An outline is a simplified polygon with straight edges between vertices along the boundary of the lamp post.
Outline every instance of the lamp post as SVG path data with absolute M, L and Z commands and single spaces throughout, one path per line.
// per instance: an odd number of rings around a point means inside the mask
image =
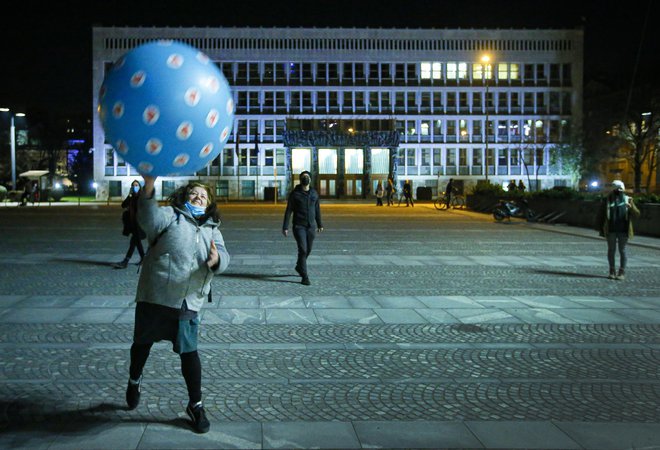
M 489 120 L 489 107 L 488 103 L 489 89 L 489 77 L 487 71 L 488 66 L 489 68 L 490 57 L 487 55 L 483 55 L 481 58 L 482 63 L 484 63 L 483 68 L 483 73 L 485 85 L 485 99 L 484 97 L 485 115 L 485 162 L 484 166 L 485 168 L 485 179 L 488 184 L 489 160 L 489 136 L 488 132 Z
M 9 108 L 1 107 L 0 112 L 10 112 L 10 143 L 11 163 L 12 185 L 12 190 L 16 190 L 16 147 L 15 126 L 14 117 L 23 117 L 26 115 L 23 113 L 19 113 L 13 114 Z

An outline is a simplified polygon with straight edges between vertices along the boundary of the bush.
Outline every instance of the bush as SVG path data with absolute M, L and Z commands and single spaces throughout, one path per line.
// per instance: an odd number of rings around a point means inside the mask
M 660 203 L 660 195 L 651 193 L 646 193 L 648 194 L 640 194 L 634 195 L 634 201 L 639 204 L 648 203 Z
M 569 187 L 558 186 L 552 188 L 532 193 L 532 197 L 535 198 L 560 199 L 578 199 L 583 198 L 583 194 L 576 190 Z
M 479 183 L 472 188 L 472 195 L 484 195 L 497 196 L 501 196 L 505 194 L 505 192 L 502 187 L 498 184 L 486 183 Z

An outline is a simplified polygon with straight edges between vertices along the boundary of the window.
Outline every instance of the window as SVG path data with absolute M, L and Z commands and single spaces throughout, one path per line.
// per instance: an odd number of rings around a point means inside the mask
M 441 138 L 443 134 L 442 129 L 442 120 L 433 120 L 433 133 L 435 137 L 439 137 Z
M 498 69 L 498 78 L 502 80 L 505 80 L 509 78 L 508 69 L 508 64 L 504 63 L 500 63 L 497 65 Z
M 319 174 L 337 174 L 337 149 L 326 149 L 320 148 L 318 151 Z
M 430 130 L 431 122 L 427 120 L 422 120 L 420 124 L 420 134 L 423 136 L 430 136 Z
M 407 80 L 409 81 L 413 81 L 417 80 L 416 67 L 414 64 L 407 64 Z
M 316 80 L 319 81 L 326 81 L 327 77 L 327 64 L 323 63 L 319 63 L 318 65 L 317 63 L 317 69 Z
M 447 63 L 447 79 L 457 79 L 458 75 L 458 64 L 456 63 Z
M 342 80 L 344 83 L 349 82 L 353 80 L 353 65 L 350 63 L 343 63 L 343 67 Z
M 345 174 L 363 174 L 363 149 L 355 149 L 347 148 L 344 150 L 345 154 Z
M 519 71 L 519 64 L 510 64 L 509 70 L 510 70 L 509 74 L 509 78 L 512 80 L 517 80 L 520 78 Z
M 431 79 L 431 68 L 432 64 L 429 62 L 422 62 L 420 65 L 420 73 L 421 79 Z
M 417 165 L 416 160 L 416 151 L 414 148 L 410 148 L 405 150 L 406 152 L 406 158 L 407 166 L 410 167 L 414 167 Z
M 461 79 L 467 79 L 468 77 L 468 68 L 467 63 L 462 62 L 464 63 L 458 63 L 458 78 Z
M 380 77 L 382 81 L 387 80 L 391 81 L 390 66 L 389 64 L 380 63 Z
M 289 110 L 293 112 L 299 112 L 301 109 L 301 93 L 297 91 L 291 91 L 290 94 L 290 105 Z
M 439 62 L 436 62 L 432 63 L 432 78 L 435 79 L 441 79 L 442 75 L 442 64 Z
M 472 166 L 481 167 L 482 163 L 482 153 L 484 151 L 480 148 L 474 148 L 472 152 Z

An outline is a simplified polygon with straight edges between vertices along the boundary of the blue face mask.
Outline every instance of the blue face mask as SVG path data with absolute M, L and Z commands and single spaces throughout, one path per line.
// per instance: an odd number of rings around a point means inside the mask
M 133 186 L 132 189 L 134 193 L 138 193 L 140 189 L 140 187 L 138 186 Z
M 201 216 L 205 214 L 205 210 L 206 208 L 204 207 L 193 205 L 189 202 L 185 202 L 185 206 L 188 210 L 193 216 L 193 217 L 197 217 Z

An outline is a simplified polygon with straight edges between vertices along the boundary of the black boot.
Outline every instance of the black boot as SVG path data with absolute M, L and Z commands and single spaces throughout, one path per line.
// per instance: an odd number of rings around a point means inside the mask
M 123 269 L 127 268 L 128 263 L 129 259 L 125 258 L 120 262 L 113 265 L 115 266 L 112 266 L 116 269 Z

